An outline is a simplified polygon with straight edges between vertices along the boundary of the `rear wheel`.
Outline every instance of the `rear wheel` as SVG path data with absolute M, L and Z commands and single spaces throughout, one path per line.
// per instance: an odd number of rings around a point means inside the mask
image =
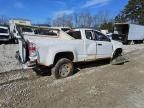
M 124 63 L 124 59 L 122 55 L 122 49 L 117 49 L 114 54 L 112 59 L 110 63 L 113 65 L 119 64 L 123 64 Z
M 63 58 L 59 60 L 58 61 L 52 70 L 52 73 L 56 79 L 66 78 L 67 77 L 72 75 L 74 70 L 73 64 L 69 59 Z

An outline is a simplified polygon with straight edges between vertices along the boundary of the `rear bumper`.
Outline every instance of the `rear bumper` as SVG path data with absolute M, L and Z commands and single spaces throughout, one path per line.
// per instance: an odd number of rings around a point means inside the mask
M 31 62 L 28 62 L 24 64 L 22 64 L 23 69 L 35 68 L 37 66 L 37 62 L 35 61 Z
M 33 58 L 35 57 L 31 57 L 30 60 L 25 63 L 23 63 L 20 56 L 19 51 L 17 51 L 15 57 L 19 62 L 19 63 L 23 65 L 21 66 L 25 69 L 32 68 L 36 67 L 37 63 L 37 57 Z
M 30 61 L 32 62 L 37 61 L 38 57 L 36 56 L 32 57 L 29 57 Z
M 34 58 L 30 58 L 30 61 L 27 61 L 24 65 L 26 66 L 24 67 L 22 68 L 27 68 L 25 69 L 30 68 L 35 68 L 37 65 L 37 61 L 36 57 Z

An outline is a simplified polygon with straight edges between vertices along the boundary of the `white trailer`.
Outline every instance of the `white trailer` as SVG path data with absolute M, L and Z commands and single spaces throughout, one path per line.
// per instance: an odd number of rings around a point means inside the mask
M 115 23 L 114 26 L 114 32 L 112 36 L 113 41 L 114 40 L 118 40 L 126 44 L 132 44 L 139 43 L 143 43 L 144 39 L 144 26 L 140 25 L 133 24 L 121 23 Z

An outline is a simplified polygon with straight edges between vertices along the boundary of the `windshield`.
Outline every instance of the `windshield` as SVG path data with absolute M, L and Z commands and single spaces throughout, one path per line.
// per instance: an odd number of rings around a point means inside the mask
M 35 29 L 35 34 L 42 35 L 57 36 L 58 36 L 58 30 L 54 30 L 44 29 Z
M 8 29 L 6 29 L 0 28 L 0 33 L 8 33 Z
M 32 29 L 27 27 L 23 27 L 22 30 L 22 32 L 33 32 L 33 30 Z

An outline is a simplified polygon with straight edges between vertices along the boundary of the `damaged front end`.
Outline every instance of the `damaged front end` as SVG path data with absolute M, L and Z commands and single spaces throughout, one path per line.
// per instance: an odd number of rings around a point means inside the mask
M 111 62 L 112 65 L 119 65 L 123 64 L 127 62 L 129 62 L 129 58 L 122 54 L 120 54 L 120 55 L 112 59 Z

